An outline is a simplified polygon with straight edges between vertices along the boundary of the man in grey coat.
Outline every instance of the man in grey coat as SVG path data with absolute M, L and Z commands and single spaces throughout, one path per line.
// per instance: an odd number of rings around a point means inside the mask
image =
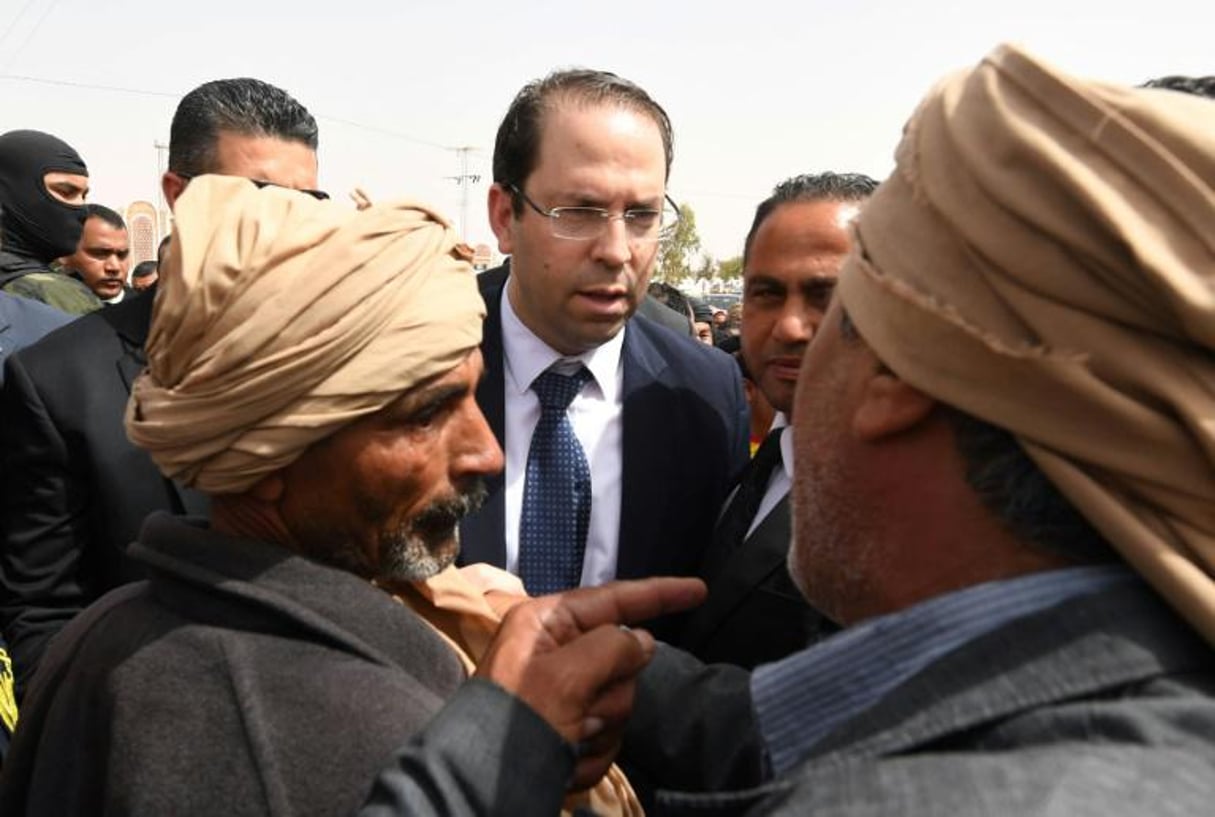
M 432 757 L 454 742 L 480 771 L 476 783 L 451 793 L 444 806 L 449 812 L 552 813 L 567 791 L 590 787 L 607 771 L 621 735 L 634 677 L 654 649 L 648 636 L 612 626 L 682 609 L 702 596 L 694 579 L 620 585 L 535 601 L 508 614 L 503 638 L 484 650 L 475 680 L 458 654 L 465 609 L 444 601 L 460 584 L 454 568 L 459 518 L 480 502 L 482 478 L 502 468 L 502 455 L 474 398 L 482 367 L 478 346 L 484 309 L 469 265 L 455 254 L 456 234 L 442 218 L 405 201 L 357 211 L 292 190 L 236 177 L 204 175 L 193 180 L 176 204 L 174 245 L 153 311 L 145 368 L 133 385 L 125 432 L 167 475 L 212 497 L 209 520 L 152 514 L 130 552 L 150 577 L 107 594 L 73 620 L 53 642 L 31 684 L 0 786 L 3 814 L 350 814 L 364 798 L 375 771 L 450 700 L 460 727 L 431 740 Z M 508 754 L 518 754 L 510 776 L 496 772 Z
M 659 797 L 673 814 L 1120 814 L 1207 813 L 1215 795 L 1215 337 L 1211 279 L 1215 261 L 1215 105 L 1207 100 L 1160 90 L 1134 90 L 1071 78 L 1015 48 L 1001 47 L 973 70 L 944 80 L 922 103 L 905 130 L 895 170 L 861 212 L 831 306 L 804 359 L 795 402 L 792 575 L 806 599 L 846 629 L 805 651 L 732 680 L 663 649 L 643 677 L 631 748 L 671 791 Z M 771 781 L 762 788 L 728 793 L 736 752 L 707 765 L 691 704 L 709 677 L 715 685 L 713 716 L 749 724 L 750 703 Z M 654 723 L 668 725 L 655 743 Z

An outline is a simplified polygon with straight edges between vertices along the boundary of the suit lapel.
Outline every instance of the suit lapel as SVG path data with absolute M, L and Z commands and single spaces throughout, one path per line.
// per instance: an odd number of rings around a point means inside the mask
M 495 270 L 480 275 L 481 293 L 486 305 L 487 313 L 483 326 L 482 350 L 485 370 L 476 392 L 477 403 L 487 420 L 500 446 L 505 450 L 504 366 L 502 340 L 501 307 L 506 275 Z M 504 474 L 500 473 L 486 479 L 487 500 L 477 513 L 465 517 L 460 524 L 461 544 L 460 564 L 487 562 L 503 568 L 506 563 Z
M 118 336 L 122 349 L 120 356 L 116 362 L 119 374 L 129 395 L 136 379 L 146 364 L 144 349 L 149 333 L 153 302 L 153 295 L 149 292 L 102 310 L 102 316 L 113 328 Z
M 787 493 L 745 541 L 742 546 L 737 548 L 711 573 L 706 571 L 705 578 L 709 582 L 710 594 L 705 603 L 691 614 L 684 635 L 684 648 L 694 650 L 708 641 L 720 625 L 739 605 L 777 570 L 785 570 L 791 532 Z
M 671 439 L 667 425 L 679 419 L 671 416 L 663 398 L 668 387 L 661 379 L 668 365 L 645 334 L 646 328 L 641 319 L 633 318 L 627 325 L 623 346 L 621 517 L 617 569 L 617 578 L 638 578 L 652 575 L 651 550 L 661 544 L 655 541 L 655 532 L 662 530 L 667 510 L 670 480 L 676 478 L 674 466 L 680 453 L 662 443 Z

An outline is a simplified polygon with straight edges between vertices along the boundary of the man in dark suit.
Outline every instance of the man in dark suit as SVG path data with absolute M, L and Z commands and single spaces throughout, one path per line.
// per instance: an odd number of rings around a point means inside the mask
M 533 593 L 649 575 L 694 573 L 711 531 L 714 513 L 746 455 L 748 417 L 736 369 L 728 357 L 634 314 L 645 295 L 662 231 L 677 216 L 665 193 L 671 158 L 671 130 L 666 114 L 641 88 L 605 71 L 559 71 L 522 89 L 497 131 L 488 213 L 502 252 L 511 255 L 509 268 L 480 276 L 488 311 L 482 347 L 487 371 L 477 397 L 507 455 L 504 476 L 490 480 L 488 504 L 462 524 L 462 561 L 487 561 L 519 574 Z M 568 383 L 576 378 L 564 406 L 542 409 L 540 383 Z M 571 462 L 544 459 L 543 451 L 569 453 Z
M 165 479 L 142 451 L 129 444 L 122 423 L 131 384 L 142 368 L 154 293 L 148 292 L 79 320 L 6 360 L 6 383 L 0 403 L 0 532 L 0 622 L 12 653 L 19 691 L 31 676 L 48 641 L 69 619 L 107 590 L 143 575 L 123 553 L 151 511 L 200 512 L 207 508 L 204 498 Z M 183 97 L 171 127 L 169 167 L 162 181 L 165 199 L 171 207 L 191 177 L 208 172 L 244 176 L 261 182 L 305 189 L 315 188 L 317 130 L 314 118 L 285 92 L 254 79 L 234 79 L 206 83 Z
M 679 645 L 709 663 L 726 662 L 749 668 L 799 650 L 832 626 L 808 606 L 790 579 L 786 562 L 790 538 L 788 496 L 793 474 L 792 429 L 787 425 L 802 357 L 821 321 L 849 246 L 848 225 L 878 183 L 866 175 L 827 173 L 794 176 L 778 185 L 758 207 L 744 245 L 742 351 L 747 368 L 763 395 L 778 413 L 774 425 L 740 480 L 719 518 L 700 573 L 710 588 L 707 602 L 691 614 Z

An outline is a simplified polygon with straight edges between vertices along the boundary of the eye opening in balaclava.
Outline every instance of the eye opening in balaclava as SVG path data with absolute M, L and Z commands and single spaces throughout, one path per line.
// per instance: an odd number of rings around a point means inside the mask
M 0 248 L 19 256 L 30 257 L 45 263 L 75 251 L 82 233 L 86 214 L 83 205 L 70 205 L 57 200 L 47 188 L 43 178 L 49 172 L 61 172 L 88 176 L 87 168 L 81 157 L 71 146 L 51 134 L 30 130 L 16 130 L 0 135 Z

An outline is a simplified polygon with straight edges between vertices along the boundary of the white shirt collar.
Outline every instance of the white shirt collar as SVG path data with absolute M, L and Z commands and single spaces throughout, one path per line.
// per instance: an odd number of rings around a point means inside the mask
M 627 327 L 605 343 L 578 356 L 565 356 L 552 349 L 523 323 L 511 305 L 508 291 L 510 279 L 504 288 L 501 303 L 503 353 L 507 387 L 521 394 L 527 392 L 535 378 L 558 361 L 564 360 L 581 362 L 588 369 L 605 401 L 614 402 L 618 399 L 619 381 L 618 374 L 624 337 Z
M 777 411 L 774 416 L 769 432 L 779 429 L 784 429 L 781 435 L 780 442 L 783 469 L 790 481 L 793 477 L 793 438 L 792 427 L 789 423 L 787 416 L 782 412 Z

